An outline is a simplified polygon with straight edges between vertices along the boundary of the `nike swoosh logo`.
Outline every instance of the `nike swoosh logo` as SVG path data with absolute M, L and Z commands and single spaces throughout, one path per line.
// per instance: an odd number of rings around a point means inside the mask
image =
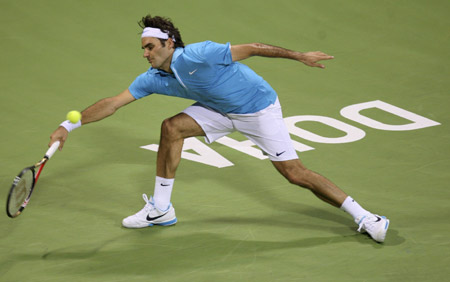
M 382 221 L 381 220 L 381 218 L 377 216 L 377 218 L 376 222 Z
M 277 157 L 281 155 L 287 151 L 284 151 L 280 153 L 276 153 L 276 155 Z
M 147 220 L 148 221 L 152 221 L 162 217 L 168 213 L 164 213 L 164 214 L 154 217 L 149 217 L 149 216 L 148 214 L 146 218 Z
M 193 75 L 198 69 L 194 69 L 196 70 L 189 72 L 189 75 Z
M 170 184 L 162 184 L 161 182 L 161 186 L 170 186 Z

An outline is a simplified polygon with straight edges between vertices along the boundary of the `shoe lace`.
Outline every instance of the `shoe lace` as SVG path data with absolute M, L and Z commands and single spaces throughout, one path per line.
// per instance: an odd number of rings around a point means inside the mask
M 363 229 L 367 230 L 368 227 L 371 228 L 367 225 L 370 225 L 371 221 L 370 222 L 366 215 L 364 216 L 360 219 L 359 224 L 358 232 L 361 232 L 361 229 Z
M 139 214 L 143 213 L 148 214 L 151 210 L 155 208 L 153 204 L 146 194 L 143 194 L 142 196 L 146 204 L 139 212 Z
M 359 228 L 356 230 L 359 232 L 361 232 L 361 229 L 368 230 L 369 230 L 374 226 L 375 222 L 373 216 L 369 215 L 362 217 L 359 223 Z
M 146 194 L 142 194 L 142 196 L 144 200 L 146 203 L 147 205 L 149 202 L 149 200 L 147 195 Z

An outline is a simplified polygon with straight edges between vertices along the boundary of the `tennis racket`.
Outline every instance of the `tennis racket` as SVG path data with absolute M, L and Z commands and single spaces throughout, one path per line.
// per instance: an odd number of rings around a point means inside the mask
M 47 151 L 44 156 L 39 162 L 32 166 L 24 168 L 14 179 L 13 183 L 10 189 L 7 200 L 6 210 L 8 217 L 14 218 L 20 215 L 29 202 L 31 196 L 34 188 L 41 173 L 47 161 L 51 158 L 58 148 L 60 143 L 59 141 L 55 141 Z M 38 170 L 36 174 L 36 169 Z

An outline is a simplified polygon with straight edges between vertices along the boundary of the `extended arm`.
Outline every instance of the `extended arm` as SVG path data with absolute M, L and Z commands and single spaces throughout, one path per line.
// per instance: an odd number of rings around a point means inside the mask
M 82 113 L 82 117 L 81 122 L 83 125 L 103 119 L 113 114 L 121 107 L 135 100 L 128 89 L 118 95 L 113 97 L 105 98 L 99 101 L 85 109 Z M 62 149 L 66 140 L 68 136 L 67 130 L 63 127 L 59 126 L 52 134 L 50 137 L 50 141 L 49 146 L 56 141 L 60 140 L 60 145 L 59 149 Z
M 334 57 L 326 54 L 320 51 L 311 52 L 307 52 L 303 53 L 275 46 L 259 43 L 252 43 L 250 44 L 232 45 L 231 47 L 232 61 L 239 61 L 248 58 L 252 56 L 259 56 L 277 58 L 285 58 L 299 61 L 307 65 L 312 67 L 316 67 L 325 68 L 323 64 L 316 63 L 319 61 L 333 59 Z
M 82 113 L 82 121 L 81 119 L 83 125 L 89 123 L 101 120 L 113 114 L 121 107 L 135 100 L 135 99 L 131 94 L 128 89 L 118 95 L 113 97 L 105 98 L 99 101 L 85 109 Z

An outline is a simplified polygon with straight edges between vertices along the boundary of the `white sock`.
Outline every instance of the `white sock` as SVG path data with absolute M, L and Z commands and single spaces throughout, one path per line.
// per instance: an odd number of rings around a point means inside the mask
M 360 218 L 365 215 L 370 214 L 370 212 L 362 208 L 354 199 L 349 196 L 345 199 L 345 200 L 340 208 L 341 209 L 350 214 L 355 220 Z
M 153 195 L 153 199 L 156 207 L 161 210 L 164 211 L 169 207 L 170 203 L 171 195 L 173 187 L 174 181 L 174 179 L 168 179 L 156 176 L 154 193 Z

